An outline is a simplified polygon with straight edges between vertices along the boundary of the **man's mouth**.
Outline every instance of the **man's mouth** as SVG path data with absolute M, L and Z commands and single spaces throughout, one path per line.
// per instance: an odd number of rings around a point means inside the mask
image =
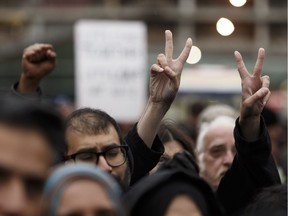
M 221 178 L 225 175 L 227 171 L 224 171 L 220 173 L 220 178 Z

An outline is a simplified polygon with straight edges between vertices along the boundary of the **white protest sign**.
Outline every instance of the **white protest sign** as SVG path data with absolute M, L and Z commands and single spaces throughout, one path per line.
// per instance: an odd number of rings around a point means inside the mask
M 147 62 L 147 32 L 145 24 L 141 22 L 131 21 L 109 21 L 83 20 L 76 23 L 74 31 L 75 41 L 75 55 L 76 107 L 89 107 L 101 109 L 109 114 L 118 121 L 126 122 L 137 121 L 144 107 L 146 99 L 146 84 L 147 70 L 146 66 Z

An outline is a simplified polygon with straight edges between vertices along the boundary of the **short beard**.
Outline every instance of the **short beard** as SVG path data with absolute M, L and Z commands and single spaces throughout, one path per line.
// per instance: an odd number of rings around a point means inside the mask
M 121 179 L 117 176 L 112 175 L 114 179 L 118 182 L 120 186 L 123 191 L 124 192 L 128 191 L 128 190 L 130 186 L 131 176 L 131 172 L 128 166 L 125 172 L 124 178 L 123 180 Z

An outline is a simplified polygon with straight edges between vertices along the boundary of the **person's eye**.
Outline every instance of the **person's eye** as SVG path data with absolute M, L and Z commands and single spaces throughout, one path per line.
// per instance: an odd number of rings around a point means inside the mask
M 226 150 L 225 148 L 219 147 L 215 147 L 217 148 L 212 148 L 210 151 L 211 156 L 216 157 L 214 158 L 220 157 L 225 154 Z
M 4 182 L 7 181 L 12 174 L 10 170 L 7 169 L 0 166 L 0 182 Z
M 170 157 L 166 156 L 167 155 L 162 155 L 159 160 L 160 163 L 164 163 L 170 160 Z
M 91 153 L 81 153 L 77 155 L 76 160 L 85 161 L 90 161 L 95 159 L 95 154 Z
M 44 179 L 36 177 L 25 177 L 24 180 L 25 188 L 27 193 L 30 198 L 36 198 L 40 196 L 44 187 L 45 181 Z
M 121 151 L 120 152 L 120 148 L 113 148 L 115 149 L 111 149 L 106 152 L 106 156 L 109 157 L 114 157 L 118 156 Z

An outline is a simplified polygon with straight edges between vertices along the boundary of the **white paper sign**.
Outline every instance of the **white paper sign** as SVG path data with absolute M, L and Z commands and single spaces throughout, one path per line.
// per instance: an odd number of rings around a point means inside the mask
M 147 32 L 145 24 L 141 22 L 131 21 L 107 21 L 83 20 L 76 23 L 74 31 L 75 37 L 75 59 L 76 99 L 76 103 L 77 107 L 89 107 L 101 109 L 109 114 L 118 121 L 123 122 L 133 122 L 138 120 L 145 104 L 146 98 L 147 56 Z

